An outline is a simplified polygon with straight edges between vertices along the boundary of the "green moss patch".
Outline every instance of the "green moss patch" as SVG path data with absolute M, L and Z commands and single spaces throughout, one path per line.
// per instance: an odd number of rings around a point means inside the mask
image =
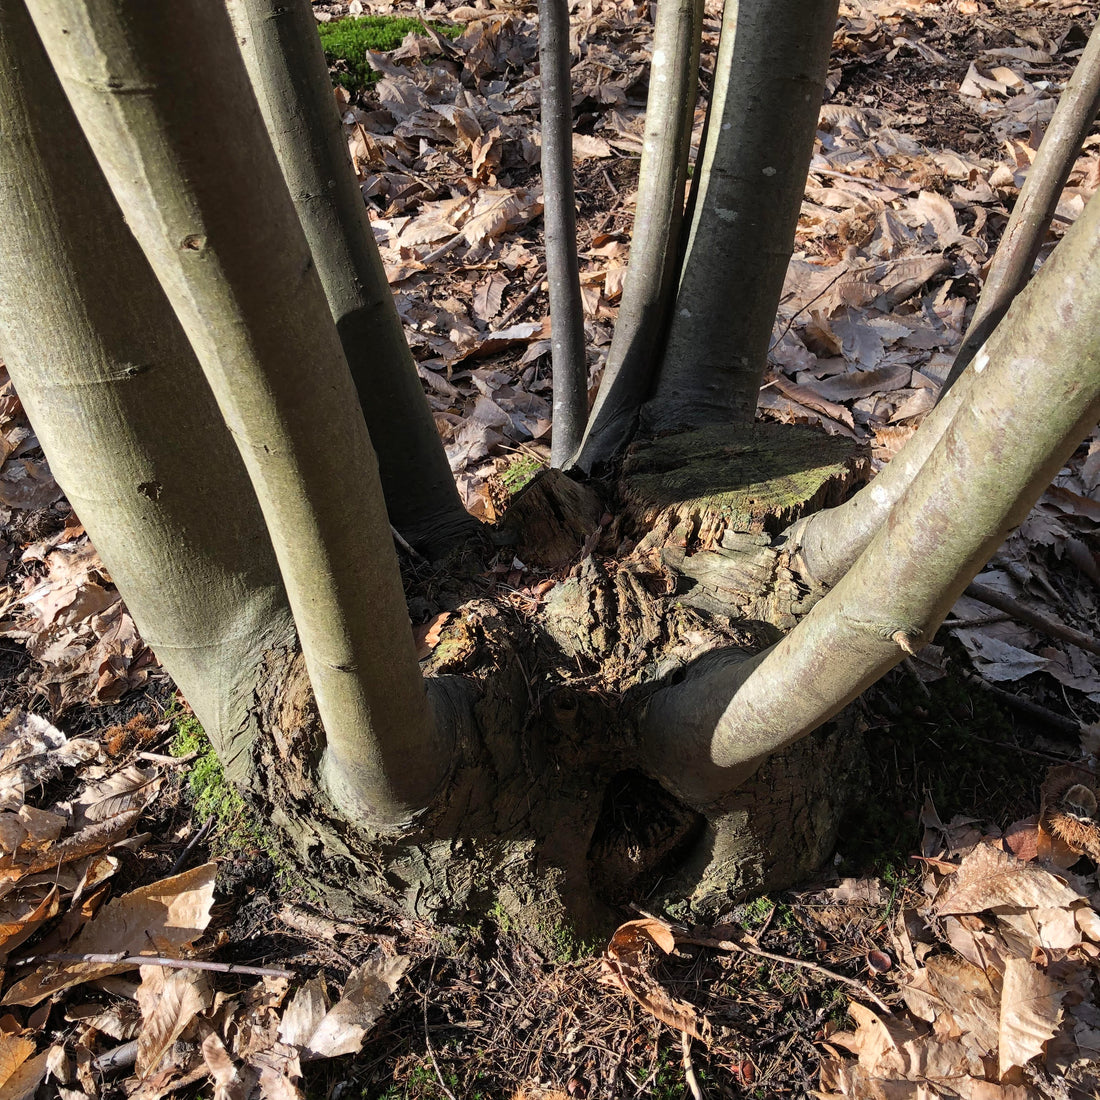
M 409 33 L 426 36 L 427 30 L 423 20 L 412 17 L 371 15 L 355 18 L 346 18 L 319 25 L 319 31 L 326 58 L 331 69 L 334 83 L 345 88 L 353 96 L 361 93 L 379 77 L 366 60 L 366 51 L 384 52 L 396 49 Z M 431 27 L 439 33 L 450 38 L 457 37 L 463 28 L 432 22 Z

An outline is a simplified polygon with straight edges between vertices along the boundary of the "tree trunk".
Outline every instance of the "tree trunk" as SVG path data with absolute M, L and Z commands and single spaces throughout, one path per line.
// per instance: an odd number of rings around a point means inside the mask
M 325 732 L 322 774 L 335 803 L 353 820 L 395 822 L 427 807 L 450 769 L 454 732 L 438 726 L 419 672 L 373 450 L 321 284 L 259 112 L 224 7 L 191 0 L 156 9 L 132 0 L 36 0 L 28 6 L 71 103 L 124 214 L 183 325 L 249 472 L 277 556 Z M 195 80 L 197 58 L 202 58 L 203 80 Z
M 812 150 L 837 10 L 836 0 L 770 0 L 754 3 L 726 0 L 706 147 L 698 169 L 696 209 L 655 392 L 642 414 L 646 427 L 652 432 L 753 419 L 769 342 L 790 255 Z
M 541 169 L 544 197 L 544 238 L 550 302 L 553 391 L 552 466 L 559 469 L 569 462 L 581 442 L 587 414 L 587 366 L 585 332 L 578 264 L 572 148 L 573 127 L 568 0 L 539 0 L 539 28 L 541 152 Z
M 462 507 L 446 456 L 407 345 L 350 160 L 311 6 L 306 0 L 229 0 L 228 7 L 250 78 L 328 300 L 377 458 L 390 521 L 410 543 L 432 556 L 440 556 L 479 528 Z
M 650 70 L 643 148 L 635 209 L 628 274 L 603 375 L 576 465 L 587 474 L 608 464 L 633 437 L 642 403 L 648 395 L 656 371 L 667 326 L 669 299 L 678 278 L 682 256 L 681 235 L 691 138 L 696 103 L 703 14 L 703 0 L 669 0 L 658 5 Z
M 293 645 L 294 629 L 276 562 L 247 473 L 183 331 L 130 231 L 73 116 L 21 0 L 1 0 L 0 5 L 0 212 L 5 230 L 0 255 L 0 345 L 18 392 L 59 482 L 122 593 L 140 629 L 199 717 L 231 778 L 247 784 L 257 726 L 250 712 L 266 651 Z
M 13 55 L 4 59 L 2 202 L 8 231 L 0 240 L 0 303 L 7 350 L 52 460 L 149 638 L 164 646 L 258 809 L 331 903 L 461 921 L 499 906 L 545 945 L 565 918 L 592 929 L 614 903 L 660 883 L 702 909 L 791 882 L 828 852 L 857 754 L 845 724 L 810 733 L 900 657 L 927 638 L 958 592 L 1097 417 L 1100 391 L 1100 204 L 1094 201 L 897 467 L 835 512 L 840 520 L 799 523 L 800 512 L 836 504 L 867 472 L 848 445 L 799 430 L 723 423 L 636 444 L 615 487 L 578 484 L 554 470 L 522 494 L 504 525 L 519 557 L 569 571 L 539 607 L 516 612 L 512 597 L 471 580 L 426 663 L 430 696 L 417 669 L 376 467 L 328 305 L 221 7 L 188 0 L 154 10 L 136 0 L 32 0 L 30 7 L 108 179 L 181 324 L 177 327 L 93 167 L 63 172 L 51 127 L 71 128 L 45 66 L 9 0 L 0 0 Z M 712 173 L 691 246 L 702 257 L 705 217 L 731 212 Z M 772 133 L 755 115 L 743 162 L 771 167 Z M 785 102 L 807 149 L 815 115 L 787 88 Z M 744 26 L 776 42 L 746 15 L 725 39 L 728 59 L 745 49 Z M 802 59 L 821 47 L 827 22 L 817 10 Z M 832 590 L 798 571 L 815 553 Z M 719 404 L 755 391 L 744 372 Z M 201 674 L 223 661 L 215 697 Z M 71 178 L 91 181 L 84 194 L 54 188 Z M 182 333 L 187 333 L 214 397 L 199 378 Z M 115 269 L 109 297 L 94 260 Z M 694 381 L 713 395 L 713 362 Z M 213 454 L 219 470 L 194 484 Z M 286 604 L 303 640 L 296 650 Z

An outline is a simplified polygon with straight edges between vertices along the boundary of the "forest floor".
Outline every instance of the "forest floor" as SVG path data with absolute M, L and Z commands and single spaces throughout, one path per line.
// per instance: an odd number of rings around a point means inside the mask
M 832 861 L 799 889 L 731 907 L 712 928 L 687 928 L 638 902 L 610 941 L 580 942 L 563 926 L 552 958 L 519 940 L 501 914 L 464 928 L 340 923 L 312 905 L 308 883 L 292 880 L 224 785 L 198 727 L 141 638 L 43 459 L 10 382 L 0 388 L 0 602 L 0 953 L 0 1097 L 323 1097 L 335 1100 L 619 1100 L 631 1097 L 1090 1097 L 1100 1089 L 1100 933 L 1095 761 L 1100 751 L 1100 656 L 1034 624 L 1036 611 L 1087 633 L 1100 621 L 1100 441 L 1087 441 L 979 579 L 1021 610 L 1010 615 L 965 596 L 935 641 L 854 705 L 865 742 L 864 794 L 843 822 Z M 761 400 L 761 416 L 813 425 L 864 442 L 879 465 L 899 449 L 934 402 L 1025 171 L 1096 16 L 1096 3 L 963 0 L 844 2 L 796 245 Z M 419 12 L 465 28 L 459 37 L 418 36 L 371 62 L 384 79 L 343 101 L 348 138 L 407 332 L 467 507 L 490 523 L 549 456 L 548 309 L 541 262 L 534 7 L 439 2 Z M 648 7 L 628 0 L 578 0 L 573 8 L 578 231 L 593 382 L 606 352 L 625 273 L 647 79 Z M 565 571 L 538 570 L 504 553 L 485 578 L 520 610 L 535 608 Z M 1046 252 L 1100 184 L 1100 135 L 1094 132 L 1070 176 Z M 430 653 L 447 615 L 421 562 L 408 561 L 421 652 Z M 717 42 L 718 9 L 709 2 L 697 137 Z M 153 948 L 177 965 L 141 967 L 128 959 Z M 353 1 L 353 13 L 404 11 L 397 4 Z M 347 15 L 348 5 L 316 5 L 319 22 Z

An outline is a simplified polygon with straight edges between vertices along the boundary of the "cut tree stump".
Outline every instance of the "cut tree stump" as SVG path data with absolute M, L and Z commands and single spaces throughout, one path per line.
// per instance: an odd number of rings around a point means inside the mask
M 690 602 L 751 622 L 765 622 L 785 632 L 815 603 L 790 568 L 776 537 L 800 517 L 838 504 L 869 478 L 870 468 L 865 449 L 848 439 L 793 425 L 764 423 L 747 426 L 713 426 L 633 445 L 624 462 L 619 488 L 627 518 L 638 540 L 634 554 L 639 557 L 657 556 L 663 566 L 682 579 L 681 589 L 691 588 Z
M 672 544 L 693 553 L 718 547 L 726 531 L 775 537 L 801 516 L 841 503 L 852 488 L 868 479 L 866 451 L 853 441 L 795 425 L 762 423 L 745 426 L 712 426 L 634 444 L 625 456 L 620 482 L 621 498 L 641 535 L 638 551 Z

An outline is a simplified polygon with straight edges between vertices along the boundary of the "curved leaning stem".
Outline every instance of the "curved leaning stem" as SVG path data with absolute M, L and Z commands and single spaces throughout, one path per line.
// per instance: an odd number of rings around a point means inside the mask
M 427 552 L 441 553 L 480 526 L 462 506 L 445 453 L 410 354 L 350 160 L 310 0 L 226 0 L 249 75 L 329 303 L 376 454 L 390 521 L 407 540 Z
M 903 658 L 929 640 L 960 593 L 1043 492 L 1069 454 L 1100 418 L 1100 277 L 1100 201 L 1094 199 L 1033 282 L 1014 303 L 1002 324 L 1005 337 L 994 353 L 988 346 L 973 361 L 966 399 L 878 533 L 836 587 L 777 646 L 738 664 L 712 657 L 696 676 L 654 695 L 644 720 L 644 747 L 650 766 L 696 802 L 716 799 L 751 775 L 763 758 L 813 731 Z
M 968 375 L 947 393 L 924 419 L 916 432 L 900 451 L 874 479 L 843 504 L 814 513 L 797 521 L 784 534 L 784 546 L 804 583 L 830 589 L 842 578 L 886 521 L 891 511 L 920 470 L 959 410 L 965 406 L 973 375 Z M 1012 352 L 1006 346 L 1009 337 L 1003 333 L 990 340 L 990 356 L 995 359 Z
M 629 266 L 613 338 L 595 403 L 575 465 L 588 474 L 613 459 L 633 434 L 642 402 L 649 392 L 667 320 L 670 299 L 679 271 L 681 235 L 691 136 L 696 102 L 703 13 L 703 0 L 669 0 L 657 6 L 643 146 Z
M 587 416 L 587 371 L 584 323 L 578 268 L 572 149 L 572 99 L 570 64 L 568 0 L 539 0 L 539 48 L 541 83 L 541 168 L 544 197 L 544 233 L 550 298 L 553 394 L 551 465 L 557 469 L 565 465 L 579 447 Z
M 253 483 L 281 569 L 326 737 L 323 776 L 341 812 L 355 821 L 396 823 L 428 804 L 450 767 L 450 735 L 437 729 L 418 668 L 374 455 L 327 302 L 254 98 L 225 8 L 198 0 L 181 0 L 166 7 L 137 0 L 34 0 L 28 6 L 66 93 L 131 227 L 188 335 Z
M 998 324 L 1014 298 L 1027 283 L 1047 229 L 1053 217 L 1068 176 L 1100 109 L 1100 24 L 1096 25 L 1072 76 L 1062 94 L 1016 203 L 993 260 L 973 317 L 941 394 L 942 399 Z
M 232 780 L 249 783 L 255 684 L 266 651 L 293 644 L 294 630 L 279 571 L 247 473 L 184 333 L 130 231 L 77 124 L 21 0 L 0 0 L 0 291 L 0 348 L 54 474 L 83 523 L 146 640 L 192 706 Z
M 726 0 L 707 140 L 698 168 L 698 197 L 669 332 L 653 397 L 643 407 L 643 422 L 651 432 L 753 419 L 765 365 L 769 340 L 791 252 L 811 155 L 837 11 L 837 0 L 761 0 L 755 3 Z

